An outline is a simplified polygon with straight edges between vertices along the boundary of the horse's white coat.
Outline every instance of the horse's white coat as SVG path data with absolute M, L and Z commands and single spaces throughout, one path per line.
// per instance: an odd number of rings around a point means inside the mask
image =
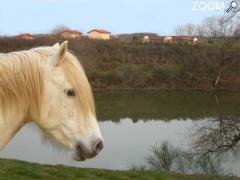
M 164 37 L 164 38 L 163 42 L 167 44 L 169 44 L 173 42 L 173 40 L 171 36 L 168 36 Z
M 42 130 L 67 148 L 73 151 L 75 160 L 83 160 L 96 156 L 98 152 L 93 153 L 92 147 L 95 145 L 96 141 L 102 141 L 102 138 L 95 115 L 95 111 L 91 88 L 84 72 L 79 62 L 72 54 L 67 51 L 67 41 L 59 45 L 58 43 L 51 47 L 41 47 L 26 51 L 7 54 L 0 54 L 0 134 L 0 150 L 4 147 L 24 124 L 33 121 L 37 123 Z M 69 96 L 65 93 L 72 88 L 75 92 L 75 96 Z M 81 144 L 80 153 L 76 146 L 77 144 Z
M 198 38 L 196 37 L 194 38 L 193 39 L 193 45 L 197 45 L 198 41 Z

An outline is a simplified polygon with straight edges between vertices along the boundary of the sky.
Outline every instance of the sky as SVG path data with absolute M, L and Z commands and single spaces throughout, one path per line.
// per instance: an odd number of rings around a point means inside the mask
M 40 33 L 49 33 L 56 25 L 65 25 L 73 29 L 79 30 L 85 33 L 96 28 L 108 30 L 114 34 L 141 32 L 151 32 L 163 35 L 173 34 L 174 28 L 178 25 L 189 23 L 200 23 L 205 17 L 222 14 L 224 12 L 213 7 L 223 2 L 220 0 L 0 0 L 0 35 L 15 35 L 21 33 L 31 33 L 35 34 Z M 229 2 L 231 0 L 225 0 L 225 4 Z

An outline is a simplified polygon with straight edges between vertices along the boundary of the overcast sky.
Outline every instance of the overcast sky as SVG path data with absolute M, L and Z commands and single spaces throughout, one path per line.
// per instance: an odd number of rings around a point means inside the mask
M 189 23 L 187 22 L 198 23 L 208 16 L 222 14 L 223 11 L 213 10 L 197 11 L 193 11 L 194 2 L 202 2 L 206 3 L 210 2 L 217 2 L 221 3 L 223 1 L 211 0 L 1 0 L 0 7 L 0 35 L 11 35 L 28 32 L 31 33 L 48 33 L 54 26 L 62 24 L 81 31 L 85 33 L 94 28 L 100 28 L 108 30 L 114 34 L 138 32 L 152 32 L 160 34 L 172 34 L 175 27 L 180 24 Z

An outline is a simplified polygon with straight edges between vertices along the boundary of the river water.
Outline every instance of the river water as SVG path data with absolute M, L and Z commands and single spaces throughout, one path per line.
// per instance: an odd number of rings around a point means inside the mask
M 41 131 L 33 124 L 27 125 L 21 129 L 8 145 L 1 151 L 0 156 L 6 158 L 15 159 L 46 164 L 62 164 L 72 166 L 123 170 L 128 169 L 134 164 L 147 164 L 146 158 L 151 154 L 152 147 L 167 142 L 173 146 L 186 151 L 192 147 L 194 130 L 196 130 L 196 123 L 203 122 L 207 123 L 213 119 L 222 122 L 226 122 L 221 120 L 229 119 L 229 122 L 234 119 L 237 131 L 240 123 L 238 117 L 240 117 L 240 93 L 234 92 L 220 92 L 216 93 L 202 92 L 165 92 L 154 91 L 150 92 L 138 91 L 132 91 L 130 92 L 122 92 L 94 93 L 100 128 L 104 138 L 104 149 L 96 158 L 82 162 L 77 162 L 72 160 L 70 154 L 53 146 L 42 138 Z M 226 156 L 225 160 L 220 162 L 222 167 L 222 171 L 226 174 L 236 175 L 240 176 L 240 158 L 237 152 L 233 155 Z M 236 152 L 239 141 L 234 148 Z

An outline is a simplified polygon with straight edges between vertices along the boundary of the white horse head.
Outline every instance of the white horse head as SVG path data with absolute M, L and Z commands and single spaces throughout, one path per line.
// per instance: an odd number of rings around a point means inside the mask
M 6 137 L 0 138 L 0 147 L 3 147 L 24 124 L 30 121 L 36 122 L 43 131 L 53 137 L 61 144 L 73 151 L 73 158 L 76 160 L 83 160 L 94 157 L 100 152 L 103 147 L 103 140 L 96 119 L 94 103 L 92 95 L 92 91 L 83 69 L 76 57 L 67 50 L 67 42 L 60 44 L 56 44 L 52 47 L 41 47 L 32 49 L 27 51 L 5 54 L 0 55 L 0 128 L 0 132 L 6 134 Z

